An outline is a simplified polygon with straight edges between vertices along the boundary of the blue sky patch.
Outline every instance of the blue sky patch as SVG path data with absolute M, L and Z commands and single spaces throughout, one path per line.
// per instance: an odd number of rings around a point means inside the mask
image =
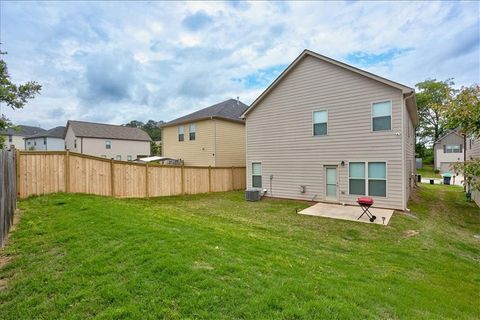
M 389 62 L 399 56 L 407 53 L 414 48 L 392 48 L 387 51 L 376 54 L 359 51 L 352 52 L 346 56 L 346 60 L 350 63 L 357 65 L 366 67 L 375 65 Z
M 260 69 L 256 72 L 248 75 L 242 78 L 233 78 L 234 81 L 242 83 L 245 88 L 251 89 L 264 88 L 274 81 L 289 65 L 283 64 L 279 65 L 275 65 L 267 68 Z

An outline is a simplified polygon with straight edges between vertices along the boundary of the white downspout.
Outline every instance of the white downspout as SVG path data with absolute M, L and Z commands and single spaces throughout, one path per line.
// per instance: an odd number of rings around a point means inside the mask
M 402 101 L 401 120 L 402 132 L 401 136 L 402 164 L 402 204 L 403 210 L 406 210 L 406 206 L 407 207 L 405 198 L 406 194 L 406 190 L 405 179 L 406 179 L 405 172 L 405 159 L 406 155 L 405 144 L 404 136 L 405 136 L 404 115 L 405 110 L 406 112 L 406 98 L 405 98 L 402 93 Z

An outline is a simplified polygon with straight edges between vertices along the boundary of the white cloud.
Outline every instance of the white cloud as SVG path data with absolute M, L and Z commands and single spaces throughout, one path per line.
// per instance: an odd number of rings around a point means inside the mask
M 262 2 L 240 3 L 198 2 L 91 2 L 62 5 L 55 2 L 42 4 L 1 2 L 1 25 L 2 49 L 9 52 L 6 58 L 13 80 L 17 82 L 36 80 L 43 84 L 42 95 L 31 101 L 25 109 L 5 112 L 15 122 L 50 127 L 63 124 L 68 119 L 81 119 L 120 123 L 132 120 L 168 120 L 220 101 L 238 96 L 246 103 L 252 102 L 264 88 L 244 86 L 248 81 L 234 81 L 270 68 L 290 63 L 304 48 L 344 61 L 351 53 L 360 52 L 376 56 L 394 50 L 410 49 L 376 64 L 356 66 L 411 86 L 427 78 L 445 79 L 453 76 L 459 86 L 479 82 L 479 5 L 472 2 L 381 2 L 354 2 L 304 2 L 278 3 Z

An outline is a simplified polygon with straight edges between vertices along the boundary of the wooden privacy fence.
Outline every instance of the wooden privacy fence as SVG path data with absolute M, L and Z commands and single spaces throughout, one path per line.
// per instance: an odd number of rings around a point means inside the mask
M 182 166 L 169 166 L 110 160 L 66 151 L 50 151 L 45 152 L 35 151 L 17 151 L 18 182 L 17 191 L 19 197 L 23 198 L 32 195 L 39 195 L 57 192 L 83 193 L 119 197 L 152 197 L 173 195 L 192 194 L 244 189 L 246 185 L 246 176 L 245 167 L 204 167 Z
M 0 247 L 3 247 L 7 235 L 13 223 L 14 215 L 16 208 L 16 178 L 15 155 L 14 151 L 0 150 Z

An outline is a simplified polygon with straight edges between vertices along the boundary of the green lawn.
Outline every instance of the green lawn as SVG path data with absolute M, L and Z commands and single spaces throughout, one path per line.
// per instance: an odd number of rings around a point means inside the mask
M 427 178 L 441 178 L 441 177 L 440 173 L 435 173 L 434 169 L 432 164 L 423 164 L 423 168 L 421 169 L 417 169 L 417 174 L 420 174 L 422 177 Z
M 360 319 L 364 318 L 397 319 L 478 319 L 480 315 L 480 241 L 473 236 L 480 233 L 480 210 L 471 203 L 466 203 L 461 189 L 453 186 L 423 185 L 410 206 L 413 216 L 395 214 L 389 227 L 322 218 L 296 215 L 294 209 L 307 207 L 306 203 L 283 200 L 264 200 L 255 203 L 245 202 L 241 192 L 148 199 L 116 199 L 95 196 L 60 194 L 32 198 L 19 202 L 24 213 L 3 254 L 4 265 L 0 272 L 0 319 L 159 319 L 199 318 L 206 319 Z

